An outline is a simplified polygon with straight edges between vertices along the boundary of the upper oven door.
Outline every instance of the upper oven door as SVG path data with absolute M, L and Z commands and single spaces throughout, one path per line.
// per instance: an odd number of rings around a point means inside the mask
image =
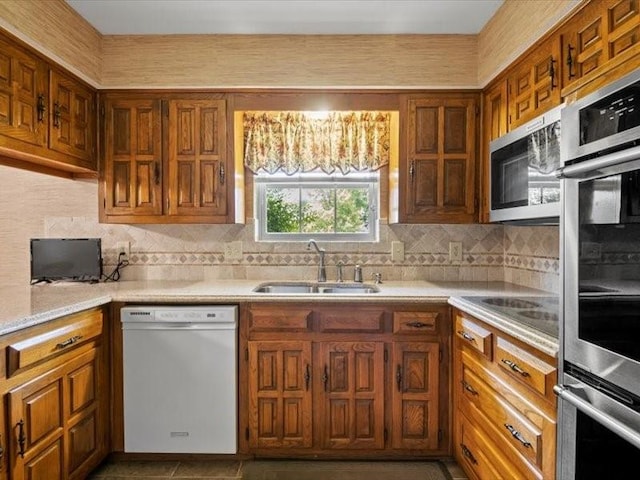
M 560 165 L 560 108 L 556 108 L 490 143 L 491 203 L 490 220 L 495 222 L 559 217 L 560 183 L 553 173 Z
M 564 304 L 563 308 L 564 324 L 563 346 L 565 360 L 589 372 L 640 396 L 640 282 L 640 154 L 636 160 L 589 170 L 588 165 L 605 165 L 610 160 L 604 157 L 565 168 L 564 205 L 562 220 Z
M 566 136 L 563 142 L 563 158 L 570 160 L 613 150 L 620 146 L 640 139 L 640 69 L 567 106 L 562 113 L 562 121 L 563 131 Z

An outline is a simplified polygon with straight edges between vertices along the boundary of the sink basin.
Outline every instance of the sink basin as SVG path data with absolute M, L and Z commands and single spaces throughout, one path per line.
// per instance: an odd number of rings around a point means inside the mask
M 272 282 L 259 285 L 253 291 L 259 293 L 284 294 L 367 294 L 378 293 L 379 289 L 375 285 L 361 284 L 342 284 L 338 283 L 330 284 L 304 283 L 297 283 Z

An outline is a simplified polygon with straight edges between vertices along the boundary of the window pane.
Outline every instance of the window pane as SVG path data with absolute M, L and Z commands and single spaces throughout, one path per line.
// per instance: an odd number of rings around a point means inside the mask
M 335 189 L 331 188 L 304 188 L 301 195 L 303 216 L 302 227 L 302 231 L 306 233 L 333 233 L 335 230 Z
M 368 188 L 338 188 L 336 191 L 336 231 L 342 233 L 359 233 L 368 232 L 369 212 L 369 192 Z
M 279 233 L 300 232 L 300 188 L 266 187 L 267 211 L 267 232 L 272 233 Z

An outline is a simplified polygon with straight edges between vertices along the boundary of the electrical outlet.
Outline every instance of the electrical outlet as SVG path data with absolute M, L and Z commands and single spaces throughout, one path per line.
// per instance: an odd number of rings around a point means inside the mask
M 230 260 L 241 260 L 243 255 L 242 241 L 234 241 L 225 243 L 224 249 L 224 253 L 225 259 Z
M 462 260 L 462 242 L 449 242 L 449 262 L 460 263 Z
M 404 251 L 404 243 L 400 241 L 392 241 L 391 246 L 391 259 L 395 262 L 399 262 L 404 261 L 405 252 Z
M 116 249 L 119 256 L 123 252 L 125 256 L 125 259 L 128 259 L 130 255 L 130 242 L 128 241 L 119 241 L 121 242 L 117 242 Z
M 580 257 L 584 259 L 600 259 L 602 254 L 601 249 L 601 244 L 596 242 L 581 242 L 581 250 Z

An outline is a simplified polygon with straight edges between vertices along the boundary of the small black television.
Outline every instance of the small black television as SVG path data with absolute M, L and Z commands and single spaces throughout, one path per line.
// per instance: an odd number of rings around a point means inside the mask
M 101 238 L 72 239 L 64 238 L 36 238 L 30 240 L 31 266 L 31 283 L 48 282 L 56 280 L 67 280 L 89 282 L 93 283 L 99 282 L 102 274 Z

